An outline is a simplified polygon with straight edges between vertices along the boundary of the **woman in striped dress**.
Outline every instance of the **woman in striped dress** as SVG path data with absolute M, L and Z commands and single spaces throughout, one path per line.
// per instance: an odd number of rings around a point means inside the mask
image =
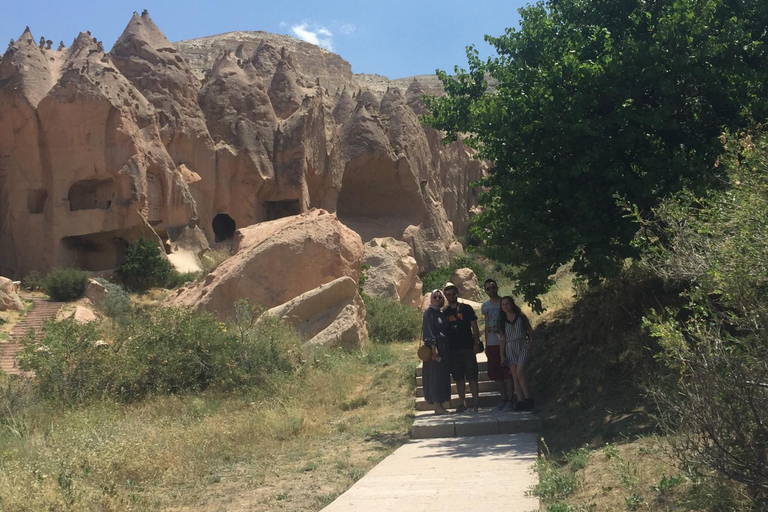
M 525 369 L 529 360 L 532 343 L 532 330 L 530 322 L 515 303 L 512 297 L 506 296 L 501 299 L 501 308 L 504 315 L 505 328 L 502 332 L 504 338 L 501 342 L 501 358 L 509 367 L 513 377 L 515 391 L 518 401 L 515 411 L 529 411 L 533 409 L 533 402 L 529 394 L 525 377 Z

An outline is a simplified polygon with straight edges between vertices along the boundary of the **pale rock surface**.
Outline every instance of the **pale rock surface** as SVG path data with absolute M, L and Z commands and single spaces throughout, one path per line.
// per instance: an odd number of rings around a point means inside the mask
M 17 288 L 13 281 L 7 278 L 0 276 L 0 311 L 5 311 L 9 310 L 20 311 L 24 308 L 21 300 L 17 293 Z
M 81 324 L 84 324 L 98 321 L 98 318 L 94 312 L 94 311 L 86 307 L 78 305 L 71 317 L 77 322 Z
M 389 237 L 387 238 L 375 238 L 364 245 L 364 263 L 371 267 L 365 271 L 366 278 L 363 288 L 366 294 L 373 297 L 387 298 L 415 307 L 420 306 L 422 295 L 422 282 L 418 275 L 419 269 L 411 248 L 407 243 Z
M 449 280 L 457 286 L 459 290 L 459 297 L 466 300 L 481 301 L 483 300 L 483 293 L 481 292 L 477 277 L 471 269 L 467 268 L 454 270 Z
M 359 347 L 367 342 L 368 336 L 365 320 L 365 306 L 358 292 L 357 282 L 352 278 L 344 276 L 302 294 L 286 303 L 268 310 L 267 314 L 285 321 L 294 327 L 308 343 L 316 345 L 333 346 L 343 346 L 349 348 Z
M 342 224 L 334 215 L 322 210 L 313 210 L 303 214 L 262 223 L 238 230 L 233 248 L 233 255 L 218 267 L 201 282 L 181 290 L 166 300 L 168 304 L 199 307 L 216 313 L 223 319 L 232 314 L 235 300 L 246 297 L 253 303 L 269 308 L 276 306 L 330 281 L 346 276 L 358 282 L 363 250 L 359 235 Z
M 18 278 L 33 270 L 45 271 L 55 266 L 78 266 L 93 272 L 115 268 L 121 261 L 126 243 L 142 233 L 171 251 L 171 259 L 194 260 L 200 255 L 196 248 L 182 248 L 177 233 L 188 226 L 202 232 L 209 243 L 230 241 L 236 229 L 304 213 L 318 207 L 334 213 L 366 241 L 383 236 L 408 241 L 421 273 L 446 263 L 461 249 L 454 237 L 464 234 L 478 192 L 468 184 L 481 176 L 485 168 L 460 141 L 444 147 L 440 133 L 420 124 L 418 116 L 425 112 L 420 95 L 435 91 L 433 80 L 391 80 L 373 75 L 354 75 L 349 64 L 337 55 L 289 37 L 258 32 L 239 32 L 171 44 L 145 12 L 134 15 L 109 54 L 89 34 L 81 34 L 70 48 L 54 51 L 40 48 L 27 30 L 0 60 L 0 155 L 7 156 L 0 170 L 0 273 Z
M 102 309 L 108 294 L 108 292 L 104 286 L 94 279 L 89 279 L 84 295 L 97 309 Z

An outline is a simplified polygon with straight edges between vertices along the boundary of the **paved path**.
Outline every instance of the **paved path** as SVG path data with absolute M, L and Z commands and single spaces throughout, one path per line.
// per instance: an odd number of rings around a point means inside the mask
M 538 435 L 531 433 L 522 434 L 478 436 L 471 437 L 412 440 L 391 454 L 322 512 L 354 511 L 365 512 L 488 512 L 492 511 L 519 512 L 539 510 L 539 499 L 525 496 L 526 491 L 537 482 L 530 468 L 536 458 Z
M 40 297 L 26 296 L 22 296 L 26 300 L 30 300 L 34 303 L 24 316 L 14 328 L 11 333 L 10 341 L 4 343 L 0 343 L 0 370 L 10 374 L 23 375 L 31 375 L 25 373 L 16 366 L 16 355 L 22 349 L 21 340 L 26 336 L 28 331 L 32 329 L 39 333 L 45 321 L 49 319 L 54 318 L 63 305 L 61 302 L 53 302 Z

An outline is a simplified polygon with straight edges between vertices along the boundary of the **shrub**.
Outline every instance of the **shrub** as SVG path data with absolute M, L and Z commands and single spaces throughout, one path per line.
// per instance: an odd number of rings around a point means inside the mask
M 270 373 L 293 371 L 299 356 L 300 337 L 285 324 L 271 317 L 259 318 L 261 310 L 244 303 L 239 306 L 238 314 L 229 325 L 220 322 L 210 313 L 182 308 L 151 308 L 128 315 L 115 331 L 115 341 L 110 344 L 101 341 L 101 335 L 95 323 L 81 325 L 71 319 L 46 323 L 39 343 L 31 333 L 19 357 L 22 369 L 36 372 L 35 384 L 43 396 L 67 402 L 78 402 L 101 396 L 108 396 L 125 401 L 137 400 L 152 394 L 172 394 L 209 389 L 226 391 L 263 384 Z
M 41 273 L 37 271 L 30 271 L 26 276 L 22 278 L 21 283 L 22 288 L 28 291 L 43 291 L 45 282 L 45 276 Z
M 366 318 L 369 334 L 372 339 L 380 343 L 403 342 L 412 341 L 418 338 L 421 328 L 422 316 L 420 312 L 411 307 L 389 299 L 385 299 L 363 295 L 366 308 Z
M 107 317 L 120 320 L 126 317 L 131 312 L 131 302 L 129 294 L 119 285 L 102 278 L 96 278 L 96 281 L 104 287 L 107 293 L 106 297 L 102 305 L 102 310 Z
M 177 271 L 172 270 L 167 281 L 165 285 L 168 288 L 175 288 L 179 287 L 196 280 L 201 276 L 201 272 L 187 272 L 181 273 Z
M 208 274 L 217 268 L 220 264 L 231 256 L 231 250 L 226 247 L 205 252 L 201 258 L 204 276 Z
M 98 342 L 101 338 L 96 322 L 81 324 L 71 318 L 60 321 L 49 321 L 44 324 L 42 340 L 38 343 L 32 330 L 22 342 L 25 346 L 18 356 L 20 367 L 26 371 L 34 371 L 36 376 L 34 383 L 44 397 L 67 402 L 75 402 L 108 392 L 108 382 L 114 361 L 114 354 L 107 345 Z
M 169 280 L 172 270 L 170 262 L 164 258 L 156 244 L 142 236 L 136 241 L 129 243 L 125 253 L 126 261 L 117 269 L 117 274 L 126 286 L 132 290 L 143 291 L 154 286 L 164 286 Z
M 44 281 L 44 290 L 53 300 L 65 302 L 75 300 L 83 296 L 88 282 L 88 276 L 86 272 L 75 268 L 56 268 L 47 275 Z

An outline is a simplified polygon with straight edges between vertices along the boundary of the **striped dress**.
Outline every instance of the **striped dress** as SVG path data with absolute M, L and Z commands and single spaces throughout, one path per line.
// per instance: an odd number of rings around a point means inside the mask
M 525 323 L 518 314 L 513 322 L 505 322 L 505 337 L 506 341 L 505 350 L 505 358 L 510 366 L 521 364 L 525 365 L 529 362 L 530 352 L 526 347 L 527 332 L 525 327 Z

